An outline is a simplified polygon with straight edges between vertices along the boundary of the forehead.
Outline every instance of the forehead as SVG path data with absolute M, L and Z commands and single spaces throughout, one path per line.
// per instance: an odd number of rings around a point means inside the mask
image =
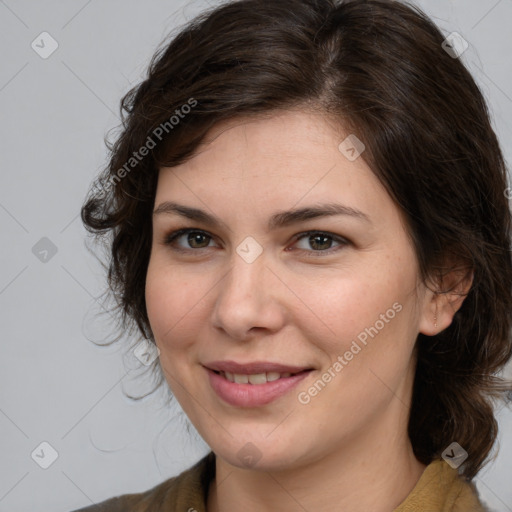
M 207 133 L 196 153 L 213 150 L 222 151 L 227 148 L 231 151 L 248 151 L 251 144 L 253 152 L 257 152 L 260 157 L 278 158 L 282 156 L 291 157 L 305 153 L 312 153 L 314 147 L 336 145 L 347 135 L 339 123 L 335 123 L 332 119 L 321 113 L 308 110 L 278 110 L 247 116 L 240 116 L 218 122 Z
M 241 178 L 248 179 L 257 175 L 262 177 L 269 183 L 276 179 L 305 179 L 309 182 L 320 173 L 325 172 L 334 167 L 341 171 L 345 168 L 350 168 L 354 174 L 366 175 L 370 178 L 374 175 L 361 157 L 352 162 L 346 159 L 338 147 L 343 140 L 352 135 L 344 131 L 330 119 L 320 113 L 301 110 L 288 110 L 262 113 L 255 116 L 233 118 L 219 122 L 212 127 L 192 156 L 185 163 L 172 167 L 172 172 L 176 177 L 187 174 L 192 178 L 201 175 L 201 179 L 226 180 L 230 178 Z
M 160 170 L 155 204 L 165 201 L 174 201 L 197 208 L 215 210 L 219 217 L 248 212 L 253 216 L 265 213 L 265 218 L 277 211 L 323 203 L 340 203 L 347 207 L 363 211 L 370 216 L 384 216 L 396 208 L 382 185 L 361 157 L 350 160 L 338 147 L 350 134 L 344 132 L 326 117 L 318 113 L 303 111 L 283 111 L 256 117 L 231 119 L 217 124 L 209 131 L 195 154 L 183 164 L 170 168 L 165 167 Z

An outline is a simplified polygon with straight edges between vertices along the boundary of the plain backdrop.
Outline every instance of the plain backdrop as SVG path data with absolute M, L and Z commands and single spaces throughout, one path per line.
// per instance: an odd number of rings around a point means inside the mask
M 119 99 L 141 79 L 151 56 L 167 34 L 209 6 L 212 2 L 173 0 L 45 0 L 0 0 L 0 67 L 1 149 L 0 226 L 1 230 L 0 275 L 1 344 L 0 379 L 0 512 L 63 512 L 95 503 L 115 495 L 144 491 L 191 466 L 209 450 L 193 429 L 189 434 L 180 408 L 165 406 L 166 387 L 141 400 L 132 402 L 126 395 L 143 395 L 153 388 L 147 369 L 136 357 L 122 349 L 132 338 L 103 349 L 91 341 L 101 342 L 106 332 L 98 299 L 106 282 L 103 269 L 85 246 L 85 232 L 78 213 L 91 180 L 106 163 L 105 134 L 119 124 Z M 417 2 L 447 35 L 458 31 L 470 45 L 460 59 L 469 67 L 487 99 L 493 122 L 508 163 L 512 161 L 512 30 L 512 0 L 427 0 Z M 499 455 L 474 479 L 482 497 L 491 509 L 500 512 L 512 511 L 512 406 L 499 406 Z M 59 45 L 50 56 L 44 54 Z

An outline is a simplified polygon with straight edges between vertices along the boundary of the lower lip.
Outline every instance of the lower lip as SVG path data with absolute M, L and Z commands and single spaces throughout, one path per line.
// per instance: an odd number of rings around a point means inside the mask
M 302 380 L 310 374 L 312 370 L 305 371 L 289 377 L 282 378 L 263 384 L 240 384 L 231 382 L 221 375 L 214 372 L 213 370 L 207 369 L 211 386 L 220 398 L 231 405 L 239 407 L 255 407 L 267 404 L 278 398 L 288 392 Z

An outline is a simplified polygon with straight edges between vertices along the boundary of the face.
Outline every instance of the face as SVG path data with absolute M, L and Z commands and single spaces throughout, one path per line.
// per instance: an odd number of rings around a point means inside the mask
M 366 442 L 406 431 L 410 394 L 415 366 L 413 347 L 425 316 L 426 290 L 420 282 L 415 254 L 398 208 L 362 158 L 343 152 L 337 146 L 347 137 L 319 114 L 285 111 L 264 119 L 232 120 L 216 125 L 195 157 L 180 166 L 160 169 L 153 218 L 153 245 L 147 273 L 146 296 L 148 316 L 160 354 L 160 363 L 170 388 L 191 421 L 214 452 L 232 465 L 244 467 L 250 454 L 262 469 L 280 469 L 307 464 Z M 323 209 L 327 204 L 340 206 L 333 215 L 283 215 L 291 211 L 313 208 Z M 169 203 L 204 211 L 203 219 L 178 211 Z M 208 369 L 228 361 L 238 363 L 241 367 L 224 366 L 225 376 Z M 249 367 L 254 362 L 268 365 Z

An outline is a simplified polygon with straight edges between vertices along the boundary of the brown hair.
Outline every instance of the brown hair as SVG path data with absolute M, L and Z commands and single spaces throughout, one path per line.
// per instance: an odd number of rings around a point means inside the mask
M 510 248 L 510 211 L 506 195 L 507 179 L 505 162 L 481 91 L 459 58 L 453 58 L 442 46 L 445 36 L 418 7 L 395 1 L 287 0 L 239 0 L 220 5 L 195 18 L 153 56 L 146 79 L 129 91 L 121 101 L 122 130 L 114 144 L 109 144 L 110 160 L 82 207 L 82 219 L 89 231 L 108 242 L 108 284 L 119 308 L 124 329 L 135 328 L 154 343 L 145 306 L 145 280 L 150 254 L 152 231 L 152 214 L 159 167 L 177 165 L 192 157 L 208 130 L 217 122 L 238 116 L 263 115 L 279 109 L 314 108 L 337 121 L 366 144 L 362 156 L 405 215 L 423 279 L 442 274 L 448 257 L 473 273 L 473 284 L 450 326 L 435 336 L 418 335 L 416 346 L 418 357 L 408 431 L 416 457 L 427 465 L 455 440 L 470 454 L 462 473 L 472 479 L 485 463 L 498 434 L 492 402 L 510 385 L 496 375 L 511 357 L 512 266 Z

